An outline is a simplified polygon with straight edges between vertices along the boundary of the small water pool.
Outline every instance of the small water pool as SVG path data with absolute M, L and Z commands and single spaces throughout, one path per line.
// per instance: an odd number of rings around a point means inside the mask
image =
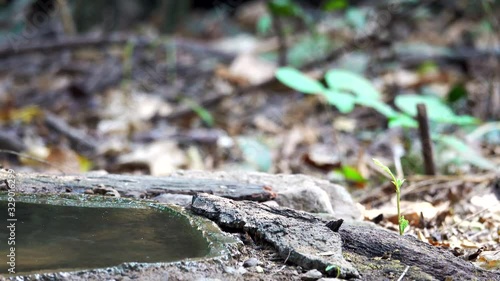
M 210 251 L 208 241 L 200 230 L 192 225 L 187 217 L 175 211 L 150 207 L 146 204 L 136 204 L 126 200 L 90 199 L 85 197 L 69 198 L 47 197 L 42 199 L 31 196 L 15 203 L 15 217 L 17 221 L 9 221 L 7 200 L 0 198 L 0 250 L 1 256 L 0 273 L 6 274 L 9 266 L 6 262 L 11 247 L 15 247 L 16 273 L 35 273 L 67 271 L 115 266 L 125 262 L 151 263 L 176 261 L 188 258 L 197 258 L 207 256 Z M 15 222 L 15 245 L 8 245 L 9 238 L 12 234 L 12 228 L 5 227 Z

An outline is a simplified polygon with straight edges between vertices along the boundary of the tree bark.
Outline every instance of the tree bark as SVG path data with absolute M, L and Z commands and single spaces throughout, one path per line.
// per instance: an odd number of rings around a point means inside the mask
M 471 263 L 455 256 L 449 251 L 435 247 L 420 241 L 411 236 L 401 236 L 394 232 L 390 232 L 375 225 L 361 222 L 342 224 L 338 233 L 332 231 L 326 226 L 326 222 L 307 213 L 281 208 L 273 208 L 252 202 L 237 202 L 206 194 L 199 194 L 194 197 L 192 207 L 193 211 L 214 221 L 223 229 L 229 229 L 249 233 L 261 238 L 275 247 L 282 258 L 308 269 L 314 268 L 330 276 L 337 276 L 341 278 L 361 278 L 361 280 L 382 280 L 387 279 L 387 273 L 392 272 L 396 277 L 402 275 L 406 267 L 405 280 L 500 280 L 500 273 L 481 269 L 476 267 Z M 327 265 L 334 265 L 336 269 L 325 272 Z
M 270 188 L 262 185 L 250 184 L 244 184 L 235 182 L 205 179 L 188 179 L 177 177 L 159 177 L 147 176 L 113 175 L 109 174 L 101 175 L 90 174 L 84 175 L 54 175 L 19 173 L 15 173 L 15 186 L 16 192 L 37 193 L 62 193 L 66 192 L 83 193 L 85 190 L 103 186 L 114 189 L 122 195 L 132 192 L 137 192 L 144 193 L 151 197 L 166 193 L 173 194 L 181 194 L 192 195 L 203 192 L 238 200 L 267 201 L 273 199 L 276 195 Z M 4 170 L 0 170 L 0 181 L 5 181 L 8 177 L 8 172 Z

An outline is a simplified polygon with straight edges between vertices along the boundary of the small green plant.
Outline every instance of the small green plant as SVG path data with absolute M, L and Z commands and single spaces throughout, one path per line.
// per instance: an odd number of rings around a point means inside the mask
M 186 99 L 183 99 L 183 103 L 190 108 L 191 108 L 191 110 L 197 114 L 199 118 L 203 120 L 207 126 L 212 127 L 213 127 L 215 122 L 213 117 L 211 113 L 203 107 L 193 100 L 188 98 L 184 98 Z
M 411 94 L 399 95 L 396 97 L 395 104 L 402 112 L 398 112 L 382 101 L 380 92 L 374 87 L 370 81 L 358 74 L 350 71 L 339 69 L 334 69 L 327 72 L 325 76 L 327 87 L 318 81 L 311 78 L 291 67 L 282 67 L 276 73 L 276 78 L 281 82 L 289 87 L 306 94 L 316 94 L 324 96 L 326 100 L 330 105 L 334 106 L 342 113 L 348 113 L 352 111 L 356 105 L 369 107 L 374 109 L 386 117 L 389 121 L 389 127 L 400 127 L 415 128 L 419 124 L 412 118 L 416 116 L 416 105 L 423 102 L 427 107 L 431 121 L 460 125 L 477 124 L 478 120 L 470 116 L 465 115 L 459 116 L 455 114 L 449 107 L 436 97 L 429 95 L 417 95 Z
M 376 159 L 373 159 L 374 163 L 378 166 L 382 168 L 382 169 L 393 178 L 392 183 L 394 184 L 396 191 L 397 199 L 397 210 L 399 229 L 399 235 L 403 235 L 404 232 L 409 223 L 404 217 L 401 213 L 400 208 L 400 191 L 401 187 L 405 180 L 406 179 L 400 179 L 395 177 L 389 168 Z
M 340 276 L 340 268 L 338 266 L 334 265 L 328 265 L 325 270 L 327 272 L 332 271 L 330 270 L 336 269 L 336 278 L 339 278 Z
M 417 113 L 416 106 L 421 103 L 426 105 L 429 119 L 433 124 L 456 125 L 465 126 L 478 124 L 479 120 L 467 115 L 456 115 L 450 107 L 437 97 L 433 95 L 424 95 L 408 94 L 398 95 L 395 100 L 395 104 L 399 111 L 384 103 L 378 90 L 373 86 L 371 82 L 359 74 L 340 69 L 329 70 L 325 75 L 326 86 L 291 67 L 282 67 L 276 73 L 276 78 L 282 83 L 291 88 L 306 94 L 322 95 L 330 105 L 335 107 L 342 113 L 349 113 L 358 105 L 372 108 L 387 117 L 389 127 L 417 128 L 418 124 L 415 119 Z M 466 143 L 452 136 L 446 136 L 435 131 L 431 134 L 433 139 L 458 152 L 463 156 L 463 160 L 481 168 L 493 170 L 498 169 L 493 163 L 471 149 L 464 153 L 464 147 L 469 147 Z M 436 125 L 430 128 L 436 130 Z

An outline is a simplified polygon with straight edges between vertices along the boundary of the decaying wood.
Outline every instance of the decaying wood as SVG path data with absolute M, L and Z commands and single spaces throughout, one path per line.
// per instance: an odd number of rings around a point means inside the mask
M 344 279 L 359 277 L 358 271 L 348 262 L 343 258 L 341 248 L 341 238 L 339 234 L 331 230 L 323 223 L 313 216 L 303 212 L 299 212 L 288 209 L 278 209 L 253 202 L 237 202 L 206 194 L 200 194 L 193 197 L 192 210 L 196 213 L 213 220 L 222 228 L 248 232 L 266 241 L 274 246 L 282 258 L 308 269 L 313 268 L 323 271 L 332 264 L 335 268 L 327 273 Z
M 192 207 L 193 211 L 214 221 L 222 228 L 251 233 L 276 247 L 282 258 L 308 269 L 314 268 L 324 272 L 328 264 L 336 265 L 339 271 L 329 271 L 327 275 L 334 276 L 339 274 L 341 278 L 354 278 L 359 277 L 363 280 L 380 280 L 380 272 L 392 271 L 397 277 L 404 272 L 407 280 L 500 280 L 500 273 L 476 268 L 473 264 L 455 256 L 446 250 L 438 248 L 422 242 L 411 236 L 402 236 L 371 224 L 359 223 L 343 223 L 338 233 L 333 232 L 326 226 L 324 221 L 306 213 L 285 209 L 277 209 L 251 202 L 238 202 L 206 194 L 199 194 L 194 197 Z M 350 263 L 346 261 L 343 257 L 348 257 Z
M 357 224 L 359 225 L 352 225 L 342 226 L 339 232 L 342 237 L 344 250 L 359 255 L 370 258 L 385 257 L 390 256 L 390 259 L 396 260 L 405 265 L 412 267 L 416 267 L 423 272 L 439 280 L 500 280 L 500 272 L 487 271 L 476 267 L 471 263 L 453 255 L 450 251 L 432 246 L 429 244 L 422 242 L 411 236 L 401 236 L 394 232 L 390 232 L 381 228 L 372 226 Z
M 203 192 L 238 200 L 267 201 L 273 199 L 276 195 L 269 188 L 262 185 L 250 184 L 244 184 L 235 182 L 204 179 L 187 179 L 176 177 L 130 176 L 132 175 L 95 175 L 91 174 L 74 176 L 69 174 L 64 176 L 26 173 L 15 173 L 15 181 L 16 191 L 30 193 L 67 192 L 84 193 L 85 190 L 101 187 L 111 188 L 117 191 L 122 195 L 137 192 L 146 194 L 152 196 L 169 193 L 170 194 L 181 194 L 192 195 Z M 0 180 L 2 182 L 8 178 L 8 172 L 4 170 L 0 170 Z

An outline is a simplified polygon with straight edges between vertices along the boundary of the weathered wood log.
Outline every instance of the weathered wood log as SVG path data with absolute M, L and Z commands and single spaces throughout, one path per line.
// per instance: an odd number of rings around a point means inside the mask
M 358 271 L 342 257 L 341 238 L 339 234 L 330 230 L 325 224 L 320 223 L 320 220 L 309 214 L 288 209 L 279 209 L 252 202 L 237 202 L 206 194 L 200 194 L 193 197 L 192 210 L 197 213 L 215 221 L 221 228 L 244 231 L 261 238 L 274 246 L 282 258 L 306 268 L 314 268 L 324 272 L 329 265 L 335 269 L 328 271 L 330 275 L 346 279 L 360 276 Z
M 112 175 L 110 174 L 98 175 L 89 174 L 85 175 L 52 175 L 24 173 L 15 173 L 15 188 L 17 192 L 37 193 L 44 192 L 69 192 L 82 193 L 86 190 L 98 187 L 108 187 L 116 190 L 122 195 L 132 192 L 141 192 L 153 196 L 167 193 L 192 195 L 203 192 L 238 200 L 268 201 L 275 197 L 275 193 L 268 187 L 262 185 L 252 184 L 244 184 L 236 182 L 205 179 L 187 179 L 176 177 L 130 176 L 132 175 Z M 0 170 L 0 181 L 5 181 L 8 177 L 8 172 L 4 170 Z
M 282 258 L 308 269 L 314 268 L 330 275 L 346 278 L 356 278 L 361 277 L 362 280 L 380 280 L 387 279 L 388 272 L 398 277 L 409 267 L 405 274 L 405 280 L 500 280 L 500 273 L 484 270 L 476 267 L 471 263 L 453 255 L 449 251 L 438 248 L 422 242 L 411 236 L 402 236 L 368 223 L 343 223 L 338 233 L 332 231 L 326 226 L 324 221 L 309 214 L 288 209 L 281 209 L 273 208 L 252 202 L 237 202 L 206 194 L 198 194 L 193 199 L 192 210 L 196 213 L 215 221 L 221 228 L 247 232 L 263 239 L 275 247 Z M 336 265 L 334 270 L 325 272 L 327 265 Z

